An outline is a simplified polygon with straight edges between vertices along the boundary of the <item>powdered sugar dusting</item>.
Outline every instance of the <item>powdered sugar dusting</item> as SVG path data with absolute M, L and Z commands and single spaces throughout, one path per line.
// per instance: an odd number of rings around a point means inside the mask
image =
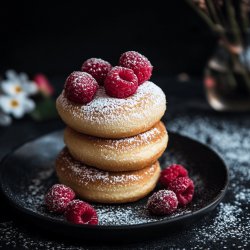
M 124 173 L 120 172 L 114 173 L 101 170 L 91 167 L 85 165 L 73 159 L 70 155 L 67 149 L 64 149 L 60 154 L 58 158 L 65 166 L 65 168 L 61 168 L 61 171 L 68 171 L 69 177 L 73 179 L 77 178 L 82 184 L 86 186 L 90 183 L 94 183 L 100 180 L 100 185 L 98 185 L 97 189 L 102 189 L 102 185 L 109 184 L 115 187 L 122 186 L 126 183 L 132 183 L 142 179 L 146 175 L 153 175 L 155 171 L 156 165 L 153 165 L 145 171 L 139 173 L 135 172 L 131 173 Z
M 125 99 L 114 98 L 107 95 L 104 88 L 101 85 L 96 94 L 94 99 L 89 103 L 85 105 L 81 106 L 77 106 L 73 104 L 65 97 L 64 92 L 59 96 L 58 100 L 62 105 L 65 110 L 70 110 L 72 115 L 79 118 L 83 118 L 88 121 L 91 122 L 104 125 L 107 124 L 111 124 L 119 122 L 123 123 L 127 121 L 132 118 L 142 122 L 144 118 L 148 116 L 149 109 L 156 111 L 160 108 L 158 107 L 166 103 L 165 95 L 161 89 L 152 82 L 147 81 L 138 87 L 137 91 L 134 95 L 129 97 Z
M 110 71 L 112 67 L 110 63 L 99 58 L 90 58 L 83 63 L 82 67 L 82 71 L 86 72 L 90 74 L 96 79 L 99 84 L 103 84 L 108 72 Z
M 68 99 L 75 103 L 84 104 L 90 102 L 93 98 L 98 88 L 98 84 L 94 78 L 92 76 L 85 72 L 77 71 L 75 71 L 70 74 L 66 80 L 64 88 L 64 92 Z
M 152 70 L 153 68 L 150 62 L 146 57 L 135 51 L 128 51 L 124 53 L 123 53 L 120 58 L 119 61 L 119 65 L 123 66 L 124 67 L 132 69 L 137 76 L 138 80 L 138 83 L 141 84 L 145 81 L 149 79 L 151 79 L 150 78 L 152 74 Z
M 212 217 L 205 217 L 203 221 L 199 223 L 194 227 L 182 233 L 188 249 L 249 249 L 250 233 L 250 185 L 250 170 L 249 166 L 250 158 L 250 144 L 249 129 L 250 125 L 249 114 L 243 115 L 238 114 L 225 116 L 211 113 L 208 117 L 204 117 L 204 113 L 193 115 L 187 114 L 190 112 L 185 112 L 185 114 L 176 114 L 169 118 L 168 129 L 176 131 L 185 135 L 197 138 L 204 143 L 211 145 L 226 161 L 230 170 L 230 183 L 228 192 L 224 202 L 220 203 L 218 207 L 213 213 Z
M 131 96 L 135 94 L 138 88 L 138 79 L 133 70 L 127 68 L 119 67 L 121 66 L 116 66 L 110 70 L 105 80 L 105 89 L 107 94 L 112 97 L 121 98 L 126 98 Z
M 156 192 L 150 197 L 149 197 L 147 205 L 148 209 L 154 214 L 164 215 L 165 214 L 170 214 L 174 212 L 177 208 L 178 204 L 177 196 L 176 195 L 173 191 L 169 190 L 161 190 L 157 192 Z
M 151 143 L 155 140 L 156 141 L 161 140 L 162 136 L 166 134 L 162 132 L 157 125 L 156 127 L 155 127 L 150 130 L 140 134 L 133 137 L 126 138 L 120 139 L 103 139 L 95 138 L 95 140 L 93 140 L 93 144 L 99 145 L 98 144 L 98 143 L 102 143 L 101 147 L 106 148 L 112 150 L 122 150 L 122 152 L 130 151 L 137 148 L 142 145 L 146 145 Z
M 46 206 L 49 211 L 62 213 L 63 212 L 64 212 L 69 202 L 75 198 L 75 194 L 73 190 L 70 188 L 62 184 L 56 184 L 52 186 L 45 196 L 45 201 L 44 201 Z
M 249 114 L 232 114 L 228 115 L 209 112 L 200 112 L 197 108 L 194 110 L 190 110 L 183 112 L 179 110 L 172 115 L 168 111 L 168 129 L 181 133 L 199 140 L 211 146 L 221 154 L 229 166 L 230 172 L 230 185 L 226 196 L 222 203 L 212 212 L 198 221 L 189 226 L 186 230 L 181 230 L 174 233 L 165 233 L 164 238 L 158 239 L 153 239 L 135 244 L 124 245 L 124 249 L 161 249 L 165 248 L 174 249 L 249 249 L 250 235 L 250 170 L 249 166 L 250 158 L 250 146 L 249 133 L 250 123 Z M 33 234 L 31 228 L 26 229 L 11 221 L 0 223 L 0 242 L 6 249 L 21 246 L 25 249 L 65 249 L 69 250 L 92 248 L 83 242 L 77 244 L 76 242 L 66 243 L 61 240 L 55 240 L 46 238 L 41 235 L 37 236 Z M 146 214 L 145 200 L 143 204 L 121 206 L 103 205 L 94 206 L 98 212 L 101 225 L 117 225 L 136 224 L 159 220 L 159 217 L 154 218 Z M 23 190 L 23 204 L 31 210 L 38 212 L 46 216 L 51 215 L 42 209 L 43 195 L 51 185 L 57 182 L 53 168 L 53 163 L 46 162 L 48 168 L 39 177 L 38 172 L 28 185 L 28 190 Z M 186 167 L 188 162 L 184 162 L 182 156 L 169 154 L 167 149 L 167 157 L 163 156 L 163 164 L 168 165 L 174 162 L 182 163 Z M 195 176 L 192 170 L 191 176 L 195 183 L 197 191 L 203 193 L 207 199 L 207 195 L 202 187 L 205 183 L 206 179 L 201 179 L 200 175 Z M 170 102 L 175 109 L 180 103 L 182 109 L 185 105 L 183 100 L 178 99 L 178 103 Z M 196 204 L 196 207 L 190 207 L 182 213 L 190 213 L 200 206 Z M 43 160 L 46 160 L 51 153 L 45 152 L 38 153 L 43 155 Z M 112 249 L 112 246 L 103 244 L 102 249 Z M 49 142 L 55 141 L 55 137 L 50 137 Z M 122 246 L 114 247 L 114 249 L 122 249 Z M 50 216 L 59 220 L 62 218 Z M 93 247 L 95 250 L 101 247 Z M 177 212 L 181 214 L 178 208 Z M 174 214 L 169 217 L 176 216 Z
M 186 207 L 177 209 L 173 214 L 159 217 L 149 214 L 146 208 L 147 197 L 135 203 L 119 205 L 113 205 L 93 204 L 98 214 L 100 225 L 132 225 L 153 222 L 165 219 L 169 219 L 193 212 L 198 210 L 202 207 L 213 197 L 213 191 L 207 185 L 204 176 L 200 176 L 198 169 L 193 167 L 195 160 L 194 156 L 190 158 L 184 151 L 179 151 L 176 147 L 174 151 L 168 149 L 161 159 L 162 166 L 167 166 L 175 162 L 182 164 L 188 168 L 191 177 L 195 183 L 196 189 L 194 200 Z M 39 170 L 34 172 L 30 177 L 25 184 L 20 186 L 20 192 L 22 196 L 18 198 L 23 207 L 41 215 L 52 218 L 60 221 L 64 220 L 63 216 L 55 215 L 47 211 L 43 204 L 44 195 L 50 186 L 58 182 L 54 170 L 54 158 L 63 145 L 61 138 L 62 134 L 49 136 L 50 140 L 45 137 L 39 147 L 36 154 L 39 160 L 34 161 L 32 167 Z M 35 249 L 39 247 L 46 249 L 52 249 L 53 247 L 57 249 L 81 249 L 81 246 L 69 245 L 62 241 L 47 239 L 40 235 L 36 238 L 31 234 L 32 230 L 25 230 L 18 227 L 15 223 L 9 222 L 0 224 L 2 230 L 0 230 L 0 240 L 3 244 L 7 244 L 11 246 L 24 245 L 28 249 Z M 142 243 L 142 250 L 148 247 L 153 248 L 163 244 L 155 240 L 148 242 Z M 185 243 L 193 245 L 192 239 L 188 234 L 187 238 L 184 233 L 181 237 L 185 238 Z M 50 149 L 50 154 L 41 154 L 41 148 Z M 241 202 L 243 195 L 241 195 L 238 200 Z M 178 238 L 175 242 L 179 242 L 180 238 L 178 233 Z M 246 175 L 250 179 L 250 171 Z M 208 192 L 204 191 L 211 190 Z

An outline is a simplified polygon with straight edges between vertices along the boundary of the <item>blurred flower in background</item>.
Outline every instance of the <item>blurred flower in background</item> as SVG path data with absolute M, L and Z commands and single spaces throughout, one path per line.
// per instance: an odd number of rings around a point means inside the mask
M 54 89 L 50 83 L 49 82 L 47 78 L 44 74 L 39 73 L 34 76 L 33 80 L 41 93 L 46 96 L 50 96 L 54 94 Z
M 9 114 L 14 116 L 16 118 L 21 118 L 26 113 L 28 113 L 34 110 L 35 106 L 35 105 L 34 101 L 21 95 L 13 96 L 2 95 L 1 97 L 0 95 L 0 106 L 2 110 L 5 114 Z
M 13 70 L 8 70 L 5 75 L 5 79 L 0 81 L 0 125 L 5 126 L 9 125 L 13 122 L 13 118 L 18 119 L 23 118 L 25 114 L 29 114 L 33 119 L 39 121 L 47 119 L 52 118 L 56 115 L 54 101 L 52 97 L 54 90 L 45 75 L 41 74 L 35 75 L 34 79 L 30 80 L 27 75 L 28 74 L 22 73 L 18 74 Z
M 1 81 L 0 84 L 0 125 L 8 125 L 12 122 L 11 114 L 15 119 L 23 118 L 24 114 L 32 112 L 35 108 L 35 102 L 29 97 L 38 93 L 38 89 L 35 83 L 29 80 L 27 75 L 24 73 L 17 74 L 14 70 L 10 70 L 6 72 L 6 79 Z

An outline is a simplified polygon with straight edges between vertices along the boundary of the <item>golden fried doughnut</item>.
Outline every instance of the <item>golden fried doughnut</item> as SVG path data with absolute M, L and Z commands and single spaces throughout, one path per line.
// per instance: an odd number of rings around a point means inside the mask
M 168 135 L 163 123 L 159 121 L 153 128 L 148 131 L 132 137 L 120 139 L 104 139 L 90 136 L 79 133 L 68 127 L 66 129 L 64 135 L 64 141 L 72 156 L 76 159 L 88 165 L 96 167 L 96 168 L 108 171 L 125 171 L 138 170 L 151 165 L 157 161 L 157 160 L 162 154 L 166 148 L 168 141 Z
M 91 167 L 77 161 L 70 155 L 68 150 L 65 148 L 60 153 L 56 161 L 56 171 L 60 182 L 72 188 L 80 198 L 94 202 L 109 203 L 123 203 L 135 201 L 146 196 L 149 192 L 153 190 L 158 180 L 160 173 L 160 168 L 158 162 L 150 166 L 140 170 L 124 172 L 108 172 Z
M 114 98 L 107 95 L 103 87 L 101 85 L 93 100 L 89 103 L 85 105 L 76 104 L 68 100 L 65 96 L 64 90 L 58 98 L 56 103 L 58 112 L 63 121 L 71 128 L 81 133 L 98 137 L 107 138 L 121 138 L 130 137 L 146 131 L 153 127 L 162 117 L 166 109 L 166 100 L 165 95 L 161 89 L 152 82 L 147 81 L 138 87 L 137 93 L 125 99 Z

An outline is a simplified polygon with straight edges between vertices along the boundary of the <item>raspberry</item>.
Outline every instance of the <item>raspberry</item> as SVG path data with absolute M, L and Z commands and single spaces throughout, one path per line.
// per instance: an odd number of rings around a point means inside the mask
M 109 72 L 105 80 L 104 86 L 107 94 L 110 96 L 118 98 L 126 98 L 134 94 L 136 91 L 138 87 L 138 80 L 135 74 L 134 74 L 133 70 L 126 68 L 116 66 Z
M 167 190 L 160 190 L 152 195 L 148 200 L 147 207 L 148 209 L 152 214 L 159 215 L 171 214 L 172 213 L 176 210 L 178 205 L 178 201 L 176 195 L 173 191 Z
M 98 224 L 98 219 L 97 214 L 94 208 L 89 204 L 80 200 L 74 200 L 70 202 L 65 212 L 65 216 L 67 220 L 68 221 L 75 224 L 85 224 L 94 225 Z
M 160 182 L 167 188 L 170 183 L 178 177 L 183 177 L 188 176 L 188 171 L 181 165 L 173 164 L 171 165 L 163 170 L 162 170 L 160 178 Z
M 108 73 L 112 68 L 111 64 L 108 62 L 104 60 L 96 58 L 90 58 L 84 62 L 81 69 L 82 69 L 82 71 L 86 72 L 93 76 L 100 85 L 104 85 L 104 81 Z
M 178 199 L 179 205 L 181 205 L 183 206 L 191 202 L 193 198 L 194 190 L 194 184 L 192 180 L 190 178 L 186 177 L 178 177 L 170 183 L 168 188 L 174 192 L 175 192 L 176 195 Z
M 85 104 L 91 101 L 93 98 L 98 88 L 98 84 L 94 78 L 89 74 L 85 72 L 75 71 L 74 72 L 70 74 L 66 80 L 65 87 L 64 86 L 66 96 L 70 101 L 81 104 Z
M 133 51 L 129 51 L 122 54 L 119 60 L 119 65 L 123 67 L 129 68 L 133 70 L 138 79 L 138 85 L 139 85 L 148 80 L 149 80 L 152 74 L 153 67 L 148 59 L 144 56 L 137 52 Z
M 75 198 L 75 194 L 73 190 L 70 188 L 62 184 L 54 184 L 49 190 L 45 196 L 45 197 L 44 201 L 46 206 L 49 211 L 57 213 L 63 213 L 70 202 L 71 201 Z

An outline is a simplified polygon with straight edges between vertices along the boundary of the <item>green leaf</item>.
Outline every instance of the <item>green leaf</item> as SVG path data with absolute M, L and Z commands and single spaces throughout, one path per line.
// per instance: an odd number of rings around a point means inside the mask
M 50 119 L 55 118 L 58 116 L 56 109 L 55 102 L 56 101 L 51 98 L 44 98 L 44 99 L 39 101 L 36 103 L 36 107 L 34 111 L 30 113 L 31 116 L 34 120 L 38 121 L 42 121 Z

